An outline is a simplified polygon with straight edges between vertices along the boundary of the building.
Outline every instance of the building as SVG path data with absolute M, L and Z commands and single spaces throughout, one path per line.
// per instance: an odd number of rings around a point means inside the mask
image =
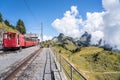
M 32 40 L 30 39 L 37 41 L 39 41 L 38 37 L 40 36 L 37 34 L 30 33 L 28 34 L 23 35 L 25 36 L 25 39 L 30 40 L 28 39 Z

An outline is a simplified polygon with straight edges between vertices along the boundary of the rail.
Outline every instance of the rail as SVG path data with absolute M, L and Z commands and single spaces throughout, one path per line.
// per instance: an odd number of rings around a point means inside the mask
M 27 64 L 32 58 L 37 56 L 37 55 L 41 49 L 40 49 L 36 50 L 36 51 L 32 53 L 21 61 L 17 64 L 11 67 L 10 67 L 8 71 L 1 74 L 0 76 L 0 80 L 13 80 L 13 79 L 16 75 L 23 67 L 27 65 Z
M 60 72 L 61 71 L 63 70 L 66 75 L 68 80 L 89 80 L 81 73 L 71 64 L 60 54 L 54 52 L 55 55 L 57 60 L 58 60 L 60 65 L 59 64 L 60 68 Z

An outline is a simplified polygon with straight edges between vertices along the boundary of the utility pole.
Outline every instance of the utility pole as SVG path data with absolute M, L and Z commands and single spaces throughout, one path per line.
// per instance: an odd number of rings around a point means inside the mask
M 41 43 L 43 40 L 43 23 L 41 23 Z

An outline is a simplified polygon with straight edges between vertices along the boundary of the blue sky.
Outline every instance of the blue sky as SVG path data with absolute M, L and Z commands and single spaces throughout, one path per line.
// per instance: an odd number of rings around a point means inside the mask
M 44 31 L 44 35 L 51 36 L 57 36 L 59 33 L 56 29 L 51 26 L 51 23 L 57 18 L 62 18 L 65 12 L 70 9 L 71 6 L 77 6 L 77 8 L 79 12 L 83 19 L 86 19 L 86 12 L 99 12 L 103 11 L 102 2 L 102 0 L 1 0 L 0 3 L 0 11 L 2 14 L 4 19 L 8 19 L 7 20 L 15 26 L 18 19 L 22 19 L 24 22 L 28 33 L 30 32 L 40 34 L 40 30 L 41 22 L 43 23 Z

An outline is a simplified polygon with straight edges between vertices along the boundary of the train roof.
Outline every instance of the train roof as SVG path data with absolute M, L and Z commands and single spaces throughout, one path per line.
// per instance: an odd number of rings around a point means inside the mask
M 24 34 L 23 36 L 27 38 L 38 38 L 39 35 L 37 34 L 33 34 L 29 33 L 31 34 Z M 23 34 L 12 32 L 4 32 L 4 34 L 9 34 L 7 33 L 12 34 L 18 34 L 22 35 Z
M 10 32 L 3 32 L 7 34 L 7 33 L 11 33 L 18 34 L 20 33 Z
M 20 33 L 12 32 L 11 32 L 5 32 L 2 34 L 18 34 L 22 36 L 25 36 L 21 34 Z
M 37 34 L 33 34 L 29 33 L 31 34 L 26 34 L 23 36 L 27 37 L 36 38 L 38 38 L 39 35 Z

